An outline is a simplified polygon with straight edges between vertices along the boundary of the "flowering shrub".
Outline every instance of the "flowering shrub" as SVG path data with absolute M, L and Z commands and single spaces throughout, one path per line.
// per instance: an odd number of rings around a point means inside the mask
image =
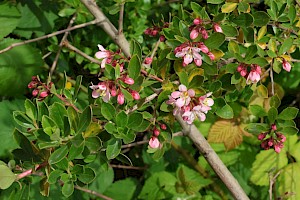
M 85 0 L 77 1 L 64 0 L 54 6 L 50 1 L 46 12 L 42 1 L 30 2 L 7 1 L 0 5 L 0 10 L 4 13 L 0 20 L 7 20 L 4 16 L 12 16 L 10 25 L 4 23 L 5 28 L 0 33 L 0 68 L 19 69 L 19 75 L 25 67 L 23 79 L 29 82 L 25 100 L 20 100 L 21 106 L 9 106 L 15 101 L 4 101 L 0 103 L 9 114 L 14 109 L 13 115 L 6 114 L 10 122 L 14 121 L 4 140 L 3 150 L 0 154 L 4 159 L 0 163 L 0 197 L 4 199 L 20 199 L 24 193 L 28 199 L 38 199 L 63 193 L 63 198 L 93 199 L 97 197 L 104 199 L 227 199 L 231 195 L 236 199 L 261 199 L 284 198 L 299 199 L 299 177 L 290 174 L 300 174 L 298 127 L 297 121 L 299 98 L 299 41 L 298 36 L 299 28 L 298 3 L 291 1 L 266 1 L 258 4 L 254 1 L 231 2 L 220 0 L 210 0 L 201 3 L 189 2 L 184 4 L 156 1 L 156 5 L 145 1 L 129 1 L 101 2 Z M 28 25 L 25 21 L 40 15 L 36 13 L 45 13 L 45 20 L 37 18 L 33 20 L 47 22 L 48 26 L 41 24 L 42 33 L 36 30 L 39 24 Z M 30 73 L 26 66 L 49 66 L 49 73 Z M 68 28 L 63 31 L 55 30 L 54 24 L 63 25 Z M 38 38 L 21 42 L 12 38 L 22 38 Z M 35 45 L 27 44 L 41 39 L 47 39 Z M 99 25 L 106 33 L 97 30 L 93 24 Z M 8 97 L 16 92 L 0 92 Z M 3 90 L 8 91 L 14 85 L 10 83 Z M 160 23 L 158 17 L 161 13 L 162 19 Z M 40 12 L 29 9 L 34 7 Z M 63 37 L 55 36 L 63 33 Z M 223 182 L 229 191 L 225 190 Z M 49 32 L 55 32 L 45 36 Z

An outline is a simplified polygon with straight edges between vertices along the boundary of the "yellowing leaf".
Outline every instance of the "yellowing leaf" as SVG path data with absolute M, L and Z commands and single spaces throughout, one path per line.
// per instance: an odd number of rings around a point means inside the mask
M 280 196 L 285 197 L 290 197 L 287 199 L 292 200 L 299 200 L 300 198 L 300 194 L 299 190 L 300 186 L 300 172 L 299 174 L 300 168 L 300 164 L 298 163 L 291 163 L 285 167 L 281 173 L 278 178 L 278 182 L 279 188 L 278 188 Z
M 215 60 L 218 60 L 224 56 L 224 55 L 223 51 L 219 50 L 212 50 L 211 53 L 213 53 L 215 57 Z
M 235 124 L 236 123 L 232 120 L 219 120 L 213 124 L 208 135 L 208 142 L 217 143 L 224 143 L 225 146 L 227 150 L 233 149 L 237 146 L 242 143 L 243 139 L 243 131 L 241 127 Z
M 291 57 L 288 55 L 281 55 L 281 57 L 288 61 L 291 61 Z
M 238 4 L 239 3 L 226 2 L 222 7 L 221 9 L 222 13 L 229 13 L 235 10 Z
M 267 45 L 266 43 L 257 43 L 258 46 L 262 49 L 266 49 Z
M 90 124 L 84 133 L 83 137 L 85 138 L 95 136 L 100 133 L 100 132 L 102 129 L 102 127 L 97 123 L 94 122 L 90 123 Z
M 196 68 L 194 69 L 193 69 L 191 73 L 190 72 L 188 80 L 190 83 L 195 76 L 200 75 L 202 76 L 204 74 L 204 70 L 201 68 Z
M 259 40 L 265 35 L 267 31 L 267 27 L 266 26 L 262 26 L 258 32 L 257 40 Z

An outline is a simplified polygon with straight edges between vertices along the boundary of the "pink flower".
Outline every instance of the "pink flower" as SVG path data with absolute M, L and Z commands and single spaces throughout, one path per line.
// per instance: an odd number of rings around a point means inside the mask
M 157 137 L 153 136 L 152 136 L 149 141 L 149 147 L 152 148 L 156 149 L 157 148 L 160 146 L 160 143 Z
M 257 83 L 260 79 L 261 70 L 260 66 L 259 66 L 255 64 L 251 65 L 251 70 L 247 78 L 247 84 L 250 84 L 250 80 L 253 83 Z
M 284 59 L 283 60 L 283 69 L 287 71 L 288 72 L 290 72 L 291 68 L 291 64 Z
M 184 121 L 185 121 L 189 124 L 192 124 L 195 119 L 197 118 L 201 121 L 205 121 L 206 117 L 206 116 L 202 111 L 202 107 L 198 105 L 199 106 L 195 106 L 191 111 L 188 111 L 184 112 L 182 116 Z
M 198 30 L 194 29 L 190 32 L 190 38 L 193 40 L 197 38 L 199 34 Z
M 140 96 L 138 92 L 133 90 L 130 92 L 133 98 L 133 99 L 138 100 L 140 99 Z
M 159 37 L 160 42 L 164 42 L 166 38 L 164 37 L 166 36 L 162 35 Z
M 214 22 L 213 27 L 214 31 L 217 32 L 223 33 L 221 32 L 223 32 L 222 29 L 219 24 L 215 23 Z
M 191 99 L 191 97 L 194 97 L 195 95 L 195 91 L 191 89 L 187 90 L 186 86 L 185 86 L 181 84 L 179 87 L 179 91 L 172 92 L 171 95 L 170 97 L 169 95 L 169 101 L 166 102 L 169 104 L 175 104 L 176 106 L 176 107 L 180 108 L 184 106 L 186 106 L 190 103 Z
M 147 65 L 152 63 L 152 58 L 150 57 L 146 57 L 144 61 L 144 64 L 148 64 Z
M 211 98 L 207 98 L 210 96 L 211 96 L 212 93 L 210 92 L 211 93 L 207 93 L 207 94 L 200 97 L 199 96 L 199 101 L 200 111 L 206 114 L 207 114 L 208 111 L 211 110 L 211 106 L 213 106 L 214 102 L 215 101 Z
M 108 102 L 110 99 L 111 95 L 106 85 L 104 84 L 106 83 L 101 82 L 99 83 L 97 84 L 99 85 L 93 85 L 89 87 L 92 89 L 93 89 L 92 96 L 93 98 L 97 98 L 101 96 L 102 96 L 102 98 L 104 102 Z
M 237 70 L 240 74 L 241 76 L 245 77 L 247 74 L 247 68 L 244 64 L 240 64 L 237 68 Z
M 101 63 L 101 68 L 105 68 L 105 64 L 108 63 L 110 63 L 112 60 L 112 56 L 111 52 L 105 49 L 104 48 L 102 45 L 98 44 L 98 47 L 100 51 L 98 51 L 95 55 L 95 57 L 99 59 L 103 59 Z
M 276 131 L 277 129 L 277 128 L 276 124 L 272 124 L 271 127 L 272 130 Z
M 202 20 L 199 18 L 195 18 L 193 21 L 194 25 L 198 25 L 202 23 Z
M 120 92 L 117 97 L 117 100 L 118 104 L 123 105 L 125 101 L 124 94 Z
M 274 149 L 276 153 L 280 153 L 281 150 L 284 146 L 284 144 L 280 142 L 274 145 Z
M 200 48 L 196 47 L 186 46 L 188 47 L 180 48 L 182 47 L 176 48 L 175 49 L 175 56 L 178 57 L 184 57 L 183 66 L 185 66 L 189 64 L 194 60 L 194 61 L 197 66 L 201 66 L 202 62 L 202 56 L 198 53 L 202 50 Z

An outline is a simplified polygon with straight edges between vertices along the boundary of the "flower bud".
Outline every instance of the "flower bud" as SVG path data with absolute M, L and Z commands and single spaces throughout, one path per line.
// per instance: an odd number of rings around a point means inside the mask
M 164 35 L 161 35 L 159 39 L 161 41 L 159 42 L 164 42 L 166 38 L 165 37 Z
M 118 104 L 123 105 L 125 100 L 124 95 L 124 94 L 120 92 L 117 97 L 117 100 Z
M 262 140 L 266 137 L 266 133 L 260 133 L 258 136 L 258 140 Z
M 144 34 L 149 35 L 151 34 L 151 30 L 152 29 L 148 28 L 144 31 Z
M 240 73 L 241 76 L 245 77 L 247 75 L 247 71 L 246 70 L 242 70 Z
M 193 21 L 194 25 L 198 25 L 202 23 L 202 20 L 199 18 L 195 18 Z
M 158 137 L 160 133 L 160 131 L 155 127 L 153 131 L 153 136 Z
M 117 95 L 117 91 L 115 87 L 113 87 L 110 91 L 111 96 L 115 97 Z
M 134 100 L 139 100 L 140 98 L 140 96 L 138 92 L 133 90 L 132 89 L 131 94 Z
M 34 89 L 32 92 L 32 96 L 36 97 L 39 93 L 39 90 L 38 89 Z
M 152 58 L 150 57 L 146 57 L 144 61 L 144 64 L 151 64 L 152 62 Z
M 28 84 L 28 88 L 31 88 L 29 89 L 34 88 L 37 86 L 37 82 L 36 81 L 32 81 Z
M 208 39 L 208 34 L 206 30 L 205 29 L 201 29 L 202 38 L 204 39 Z
M 283 69 L 287 71 L 288 72 L 290 72 L 291 68 L 291 64 L 284 59 L 283 60 Z
M 47 91 L 43 91 L 41 92 L 39 97 L 42 98 L 44 98 L 48 96 L 48 92 Z
M 166 124 L 161 124 L 160 127 L 162 130 L 166 130 L 167 128 Z
M 123 82 L 129 85 L 133 85 L 134 84 L 134 80 L 133 79 L 129 77 L 125 77 L 123 80 Z
M 276 124 L 272 124 L 271 127 L 272 130 L 275 131 L 277 130 Z
M 149 144 L 150 148 L 154 148 L 155 149 L 159 147 L 160 145 L 160 143 L 157 137 L 152 136 L 149 141 Z
M 202 52 L 207 54 L 209 51 L 209 50 L 206 45 L 203 45 L 205 44 L 201 42 L 201 44 L 200 42 L 198 46 Z
M 194 29 L 190 32 L 190 38 L 193 40 L 197 38 L 199 34 L 198 30 Z
M 213 53 L 209 52 L 207 54 L 212 61 L 215 60 L 215 55 Z
M 222 29 L 219 24 L 215 23 L 214 22 L 213 28 L 215 32 L 218 32 L 222 33 L 223 32 Z
M 156 36 L 158 34 L 158 30 L 154 29 L 151 31 L 151 35 L 154 36 Z

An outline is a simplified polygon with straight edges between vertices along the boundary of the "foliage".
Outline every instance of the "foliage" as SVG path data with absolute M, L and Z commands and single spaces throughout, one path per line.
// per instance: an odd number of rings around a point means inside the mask
M 94 17 L 87 7 L 80 0 L 63 0 L 56 3 L 42 0 L 28 1 L 3 1 L 0 5 L 1 16 L 0 45 L 0 117 L 2 145 L 0 152 L 0 199 L 36 198 L 71 199 L 109 198 L 116 199 L 228 199 L 230 194 L 206 161 L 206 155 L 200 155 L 190 139 L 181 135 L 182 128 L 174 116 L 181 117 L 186 124 L 195 124 L 197 128 L 207 139 L 222 161 L 236 178 L 250 199 L 265 199 L 272 194 L 283 199 L 299 199 L 299 153 L 300 143 L 298 138 L 299 118 L 299 38 L 300 19 L 298 15 L 300 7 L 297 1 L 235 1 L 213 0 L 198 3 L 186 0 L 181 4 L 177 2 L 116 0 L 96 2 L 113 26 L 124 28 L 116 34 L 116 38 L 95 25 L 86 26 Z M 29 44 L 29 40 L 62 30 L 83 23 L 85 28 L 72 30 L 63 39 L 63 34 L 39 39 Z M 130 56 L 114 43 L 123 33 L 130 43 Z M 118 18 L 124 7 L 124 18 Z

